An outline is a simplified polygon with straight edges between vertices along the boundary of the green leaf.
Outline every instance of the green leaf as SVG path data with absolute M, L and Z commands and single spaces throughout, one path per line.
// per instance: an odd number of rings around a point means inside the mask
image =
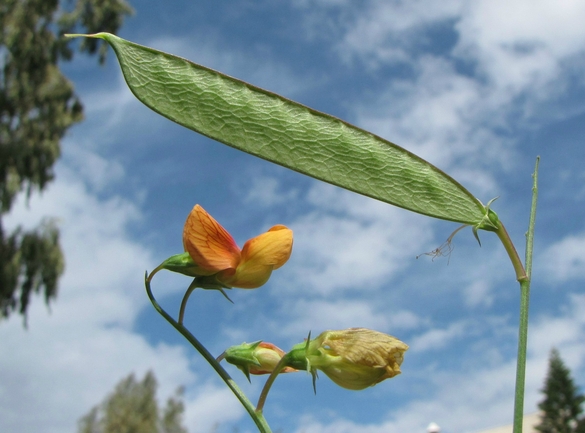
M 278 95 L 175 56 L 133 43 L 107 33 L 99 33 L 87 37 L 102 38 L 114 48 L 128 85 L 137 98 L 153 110 L 181 125 L 235 148 L 315 178 L 370 197 L 416 212 L 438 218 L 474 225 L 482 221 L 487 211 L 480 201 L 456 181 L 434 166 L 397 145 L 336 118 L 312 109 Z

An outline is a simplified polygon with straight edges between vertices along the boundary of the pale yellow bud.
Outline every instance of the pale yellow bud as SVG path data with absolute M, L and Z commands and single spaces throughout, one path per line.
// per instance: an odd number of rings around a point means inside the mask
M 404 352 L 408 349 L 408 345 L 390 335 L 364 328 L 351 328 L 346 330 L 332 331 L 326 331 L 310 342 L 306 356 L 310 370 L 319 369 L 338 385 L 348 389 L 359 390 L 376 384 L 386 379 L 391 378 L 401 373 L 400 367 L 402 363 Z

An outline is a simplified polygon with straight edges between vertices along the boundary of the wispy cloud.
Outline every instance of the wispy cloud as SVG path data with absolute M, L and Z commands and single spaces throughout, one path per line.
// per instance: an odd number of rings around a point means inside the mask
M 546 270 L 546 276 L 557 282 L 565 282 L 569 280 L 576 279 L 582 280 L 585 276 L 585 233 L 577 233 L 579 234 L 570 235 L 559 241 L 551 245 L 543 252 L 538 261 Z
M 33 195 L 28 206 L 20 201 L 5 221 L 9 227 L 18 224 L 33 227 L 47 214 L 56 218 L 61 230 L 61 240 L 66 258 L 66 271 L 61 281 L 58 298 L 48 311 L 40 299 L 35 299 L 29 309 L 29 330 L 22 329 L 21 317 L 14 316 L 0 325 L 0 338 L 9 350 L 0 351 L 0 431 L 41 431 L 52 433 L 74 430 L 76 421 L 110 392 L 117 382 L 131 372 L 141 375 L 151 368 L 159 380 L 163 397 L 169 395 L 180 385 L 191 385 L 185 405 L 202 407 L 205 400 L 205 412 L 190 411 L 189 416 L 198 415 L 197 423 L 201 428 L 189 431 L 208 432 L 206 428 L 225 418 L 223 396 L 224 391 L 207 384 L 202 391 L 191 386 L 199 381 L 190 366 L 189 357 L 184 347 L 151 342 L 134 328 L 137 317 L 147 303 L 143 287 L 144 269 L 154 267 L 153 253 L 149 248 L 132 239 L 128 227 L 141 222 L 141 211 L 134 203 L 118 195 L 101 198 L 96 194 L 109 182 L 116 183 L 126 180 L 124 172 L 115 161 L 107 161 L 95 154 L 68 143 L 64 160 L 59 164 L 56 181 L 41 195 Z M 239 418 L 242 412 L 233 407 L 231 419 Z M 32 416 L 24 417 L 18 414 L 24 406 Z
M 312 416 L 308 416 L 301 421 L 298 432 L 338 432 L 351 433 L 355 432 L 388 433 L 411 431 L 424 431 L 429 422 L 434 421 L 446 430 L 453 431 L 471 432 L 511 422 L 511 417 L 514 383 L 515 359 L 486 363 L 484 358 L 479 360 L 473 368 L 467 368 L 466 374 L 459 374 L 442 367 L 418 374 L 428 376 L 425 381 L 427 394 L 397 410 L 389 411 L 387 420 L 379 423 L 361 424 L 344 419 L 343 416 L 326 421 L 322 418 L 316 419 Z M 526 391 L 526 411 L 530 412 L 536 410 L 536 404 L 541 398 L 538 392 L 542 385 L 550 348 L 554 346 L 558 347 L 571 368 L 581 368 L 584 351 L 582 341 L 584 322 L 582 315 L 584 297 L 580 295 L 575 297 L 563 316 L 541 316 L 532 326 L 530 339 Z M 441 335 L 460 335 L 457 324 Z M 464 356 L 455 349 L 451 349 L 451 357 Z M 446 347 L 452 346 L 448 342 Z M 574 329 L 568 333 L 569 328 Z
M 219 35 L 207 33 L 198 34 L 194 33 L 182 37 L 166 35 L 157 37 L 148 42 L 148 46 L 176 55 L 186 58 L 194 62 L 219 71 L 258 86 L 285 96 L 298 98 L 301 93 L 309 91 L 315 85 L 316 81 L 310 77 L 298 77 L 283 64 L 273 59 L 264 52 L 255 52 L 252 48 L 248 53 L 237 50 L 226 49 L 226 44 Z
M 405 263 L 406 257 L 412 258 L 423 249 L 423 245 L 429 241 L 431 235 L 428 219 L 411 215 L 407 212 L 325 184 L 315 184 L 314 188 L 308 193 L 307 198 L 313 210 L 298 219 L 291 225 L 295 232 L 295 254 L 288 272 L 295 272 L 289 279 L 295 282 L 296 291 L 300 290 L 316 295 L 326 296 L 337 295 L 345 290 L 352 289 L 366 292 L 378 289 L 381 284 L 389 281 L 394 273 L 400 272 Z

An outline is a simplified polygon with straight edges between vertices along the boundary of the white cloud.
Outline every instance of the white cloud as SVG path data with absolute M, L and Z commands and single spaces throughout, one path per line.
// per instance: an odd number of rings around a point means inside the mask
M 585 14 L 585 6 L 578 0 L 565 1 L 561 4 L 542 0 L 535 1 L 523 0 L 513 2 L 499 1 L 468 1 L 456 0 L 438 3 L 424 0 L 419 1 L 367 2 L 358 13 L 351 14 L 344 26 L 339 26 L 342 36 L 339 51 L 341 55 L 367 59 L 368 62 L 389 63 L 397 61 L 415 62 L 423 49 L 428 30 L 434 27 L 451 25 L 458 37 L 453 53 L 459 59 L 476 61 L 480 72 L 492 83 L 495 90 L 510 92 L 513 96 L 527 89 L 537 92 L 557 77 L 562 71 L 562 62 L 583 51 L 585 43 L 585 31 L 582 25 Z M 325 5 L 327 12 L 337 5 Z
M 490 307 L 493 303 L 494 298 L 492 294 L 490 294 L 491 288 L 489 282 L 485 280 L 477 280 L 468 285 L 464 290 L 464 295 L 467 306 L 471 307 L 471 308 L 480 306 L 485 307 Z
M 359 300 L 343 298 L 335 301 L 311 301 L 304 299 L 299 300 L 293 305 L 288 304 L 285 312 L 295 318 L 279 330 L 284 335 L 303 339 L 309 331 L 315 336 L 326 330 L 346 329 L 353 327 L 362 327 L 395 334 L 401 331 L 418 327 L 422 320 L 412 312 L 403 310 L 390 313 L 376 309 L 376 303 L 366 299 L 360 298 Z
M 316 83 L 309 77 L 305 77 L 301 80 L 285 67 L 279 63 L 271 61 L 270 55 L 265 52 L 252 50 L 245 52 L 241 50 L 226 49 L 221 37 L 210 30 L 204 33 L 191 35 L 184 37 L 164 36 L 155 38 L 146 44 L 156 49 L 186 58 L 195 63 L 203 65 L 265 89 L 290 97 L 297 95 L 310 89 Z
M 560 3 L 549 2 L 544 0 L 534 1 L 523 0 L 513 2 L 500 1 L 489 1 L 469 2 L 457 26 L 461 38 L 454 53 L 477 60 L 480 69 L 499 90 L 510 92 L 513 96 L 528 89 L 532 97 L 537 96 L 562 74 L 562 62 L 577 54 L 585 49 L 585 30 L 582 25 L 585 14 L 585 5 L 579 1 L 567 1 Z
M 453 64 L 445 59 L 434 56 L 424 56 L 416 62 L 414 79 L 394 80 L 381 92 L 376 100 L 360 104 L 356 110 L 358 124 L 405 147 L 441 168 L 445 169 L 457 179 L 457 175 L 449 170 L 452 166 L 463 173 L 473 168 L 473 173 L 465 176 L 476 194 L 492 194 L 495 183 L 491 177 L 479 170 L 486 161 L 493 162 L 506 166 L 511 154 L 506 148 L 508 141 L 497 136 L 490 128 L 503 125 L 503 113 L 499 113 L 500 104 L 494 101 L 494 96 L 477 81 L 457 73 Z
M 581 233 L 568 236 L 561 240 L 549 246 L 542 254 L 538 261 L 544 268 L 547 272 L 546 275 L 554 281 L 563 282 L 573 279 L 581 279 L 585 278 L 585 233 Z
M 414 258 L 431 236 L 429 218 L 414 216 L 409 212 L 324 184 L 316 184 L 308 195 L 308 200 L 314 207 L 314 211 L 301 217 L 291 225 L 295 234 L 295 244 L 294 255 L 291 261 L 294 277 L 290 278 L 296 289 L 324 296 L 339 295 L 341 291 L 351 289 L 363 291 L 375 290 L 403 268 L 407 257 Z
M 488 362 L 482 355 L 469 371 L 449 372 L 439 366 L 418 373 L 421 377 L 426 376 L 427 393 L 402 407 L 389 410 L 387 419 L 379 423 L 361 424 L 346 419 L 338 414 L 327 421 L 309 415 L 301 419 L 297 432 L 344 433 L 364 432 L 371 433 L 397 433 L 407 431 L 425 431 L 425 427 L 432 421 L 436 422 L 446 431 L 472 432 L 487 428 L 511 423 L 516 362 L 514 358 L 494 363 L 492 358 Z M 569 367 L 577 370 L 585 364 L 585 351 L 584 347 L 585 323 L 582 312 L 585 307 L 585 295 L 573 296 L 562 317 L 543 316 L 534 321 L 530 330 L 525 407 L 525 412 L 535 412 L 537 403 L 542 398 L 539 392 L 547 369 L 550 347 L 556 346 Z M 452 357 L 464 356 L 446 346 Z M 409 374 L 407 365 L 403 365 L 403 375 Z M 411 344 L 411 350 L 416 351 L 417 342 Z M 455 323 L 451 328 L 458 329 L 459 324 Z
M 241 418 L 244 414 L 244 409 L 229 389 L 225 388 L 220 389 L 210 385 L 205 385 L 199 389 L 195 398 L 189 398 L 185 408 L 185 420 L 184 424 L 188 429 L 189 433 L 208 433 L 214 431 L 223 424 L 228 424 Z
M 359 65 L 372 66 L 371 75 L 377 78 L 379 66 L 394 66 L 398 63 L 409 71 L 381 86 L 371 97 L 352 104 L 356 123 L 409 149 L 447 171 L 485 201 L 498 194 L 497 180 L 483 168 L 494 163 L 509 171 L 515 160 L 513 132 L 576 113 L 574 105 L 558 104 L 552 111 L 549 104 L 566 94 L 571 79 L 584 84 L 582 77 L 575 77 L 574 70 L 583 68 L 583 53 L 585 49 L 585 6 L 579 0 L 560 3 L 545 1 L 463 1 L 435 2 L 421 1 L 366 2 L 355 9 L 333 3 L 321 4 L 315 1 L 306 12 L 308 22 L 321 23 L 313 15 L 318 14 L 329 24 L 326 28 L 339 41 L 338 52 L 341 58 L 360 61 Z M 453 34 L 452 45 L 443 47 L 441 52 L 429 52 L 433 30 L 440 29 Z M 338 18 L 332 25 L 328 19 L 332 15 Z M 578 109 L 582 113 L 585 106 L 581 103 Z
M 121 72 L 117 72 L 113 80 L 106 80 L 106 85 L 101 81 L 89 88 L 83 96 L 84 100 L 84 112 L 87 119 L 85 122 L 90 125 L 95 122 L 95 127 L 99 129 L 100 134 L 91 138 L 95 139 L 99 138 L 100 142 L 106 142 L 120 138 L 114 132 L 130 118 L 137 120 L 136 114 L 142 111 L 136 108 L 141 106 L 141 104 L 132 93 L 127 85 Z M 97 77 L 104 78 L 109 78 L 104 72 Z M 86 144 L 92 145 L 92 142 L 86 140 Z M 148 126 L 145 121 L 142 126 Z
M 103 190 L 110 185 L 114 185 L 122 180 L 125 175 L 125 169 L 122 164 L 117 161 L 108 160 L 97 154 L 88 150 L 86 146 L 71 146 L 68 150 L 67 155 L 68 159 L 67 163 L 71 168 L 77 172 L 83 172 L 88 186 L 93 190 L 99 192 Z
M 439 3 L 421 0 L 409 1 L 371 2 L 359 13 L 354 15 L 355 21 L 350 24 L 339 44 L 338 51 L 344 59 L 363 58 L 370 67 L 377 67 L 382 63 L 410 62 L 413 56 L 413 52 L 419 44 L 426 42 L 428 26 L 457 18 L 462 8 L 463 2 L 459 0 L 450 0 Z
M 411 350 L 414 352 L 423 352 L 429 350 L 441 349 L 448 345 L 452 340 L 465 334 L 467 330 L 467 323 L 463 322 L 456 322 L 449 325 L 449 327 L 445 329 L 440 329 L 434 328 L 414 338 L 410 344 Z
M 561 313 L 558 317 L 541 316 L 536 319 L 530 329 L 529 334 L 529 356 L 538 357 L 547 356 L 550 348 L 555 347 L 560 351 L 562 357 L 572 370 L 585 367 L 585 316 L 583 313 L 585 310 L 585 294 L 570 294 L 568 298 L 568 304 L 563 306 Z
M 244 185 L 245 190 L 242 187 L 241 181 L 235 186 L 238 190 L 242 189 L 243 203 L 252 203 L 256 206 L 270 207 L 295 200 L 298 196 L 298 190 L 292 189 L 284 191 L 278 178 L 266 176 L 253 176 L 249 184 Z
M 119 380 L 132 372 L 142 375 L 151 368 L 155 373 L 161 389 L 161 401 L 181 384 L 192 388 L 198 379 L 191 369 L 188 352 L 183 347 L 151 342 L 133 329 L 137 316 L 147 304 L 143 283 L 144 270 L 154 268 L 153 251 L 130 238 L 128 228 L 141 222 L 140 208 L 118 194 L 102 200 L 91 192 L 92 186 L 99 190 L 109 182 L 124 180 L 124 173 L 116 162 L 109 162 L 87 150 L 78 149 L 67 155 L 75 145 L 67 143 L 64 161 L 73 161 L 71 165 L 59 163 L 56 179 L 41 196 L 33 195 L 29 207 L 19 202 L 5 221 L 11 228 L 18 224 L 33 228 L 45 215 L 57 217 L 61 232 L 61 241 L 66 259 L 66 271 L 61 281 L 58 299 L 52 304 L 49 312 L 40 298 L 34 298 L 29 310 L 28 330 L 23 329 L 21 318 L 15 315 L 0 325 L 0 339 L 7 350 L 0 351 L 0 431 L 53 432 L 73 431 L 78 419 L 108 394 Z M 187 396 L 186 407 L 205 404 L 206 412 L 199 414 L 197 425 L 206 426 L 216 421 L 226 404 L 217 398 L 208 400 L 208 396 L 223 396 L 222 392 L 207 384 L 203 390 L 192 390 Z M 241 416 L 241 411 L 233 410 L 230 420 Z

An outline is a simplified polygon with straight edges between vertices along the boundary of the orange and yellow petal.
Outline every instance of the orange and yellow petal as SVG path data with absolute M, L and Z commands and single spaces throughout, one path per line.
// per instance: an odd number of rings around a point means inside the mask
M 199 205 L 195 205 L 188 217 L 185 224 L 183 234 L 183 243 L 185 251 L 188 252 L 191 257 L 196 264 L 210 275 L 222 271 L 234 272 L 240 262 L 241 258 L 240 250 L 231 235 L 210 215 Z
M 273 270 L 282 266 L 289 258 L 292 250 L 293 240 L 293 232 L 285 226 L 278 225 L 273 227 L 267 232 L 247 241 L 241 253 L 241 261 L 233 275 L 222 278 L 223 282 L 234 287 L 245 288 L 256 288 L 262 286 L 269 278 Z
M 266 232 L 260 235 L 247 241 L 242 250 L 242 262 L 251 262 L 260 264 L 273 266 L 273 269 L 277 269 L 286 263 L 290 257 L 292 251 L 293 239 L 293 232 L 284 225 L 275 225 Z

